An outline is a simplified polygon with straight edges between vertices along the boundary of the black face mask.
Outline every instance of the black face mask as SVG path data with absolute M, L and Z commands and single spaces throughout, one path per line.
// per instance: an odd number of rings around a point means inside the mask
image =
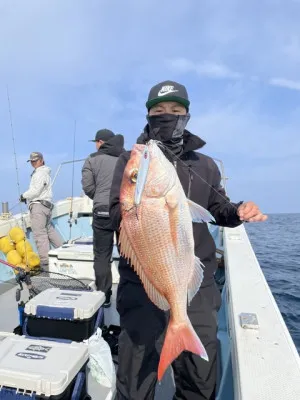
M 185 128 L 190 118 L 190 114 L 183 115 L 163 114 L 158 115 L 147 116 L 147 120 L 149 125 L 149 138 L 160 141 L 172 152 L 177 155 L 181 154 L 183 150 L 183 136 Z

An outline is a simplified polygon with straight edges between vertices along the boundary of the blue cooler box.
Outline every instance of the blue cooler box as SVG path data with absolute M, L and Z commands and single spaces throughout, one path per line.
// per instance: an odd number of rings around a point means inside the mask
M 0 400 L 21 400 L 25 399 L 38 400 L 86 400 L 91 398 L 86 391 L 86 365 L 89 357 L 87 345 L 80 343 L 62 343 L 53 341 L 49 341 L 30 339 L 16 335 L 7 337 L 0 341 Z
M 102 327 L 104 318 L 104 310 L 102 306 L 105 300 L 105 293 L 98 291 L 73 291 L 51 288 L 42 292 L 25 304 L 24 315 L 23 334 L 30 337 L 60 339 L 80 342 L 89 338 L 94 333 L 98 326 Z

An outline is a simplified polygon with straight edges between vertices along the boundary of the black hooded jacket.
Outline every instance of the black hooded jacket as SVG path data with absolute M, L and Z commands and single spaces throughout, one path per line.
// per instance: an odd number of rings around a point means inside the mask
M 185 130 L 184 135 L 183 152 L 180 157 L 176 162 L 177 173 L 187 197 L 196 203 L 207 209 L 214 216 L 217 225 L 227 227 L 235 227 L 242 224 L 237 214 L 237 208 L 242 202 L 237 204 L 231 203 L 220 183 L 221 177 L 219 169 L 213 159 L 195 151 L 205 145 L 205 142 L 197 136 Z M 209 286 L 213 281 L 217 265 L 215 252 L 216 248 L 215 243 L 209 231 L 206 223 L 194 223 L 193 228 L 195 247 L 195 255 L 199 258 L 205 266 L 204 277 L 202 286 Z M 120 156 L 116 166 L 110 193 L 110 216 L 115 230 L 118 231 L 121 219 L 121 214 L 119 200 L 120 188 L 125 168 L 131 153 L 127 151 Z M 119 264 L 120 282 L 128 280 L 139 283 L 140 279 L 122 256 Z M 144 143 L 149 140 L 148 135 L 147 126 L 142 134 L 138 139 L 136 143 Z
M 124 137 L 121 135 L 115 135 L 101 146 L 97 152 L 91 154 L 86 160 L 82 169 L 82 187 L 86 195 L 93 200 L 93 207 L 94 211 L 103 211 L 108 212 L 109 198 L 110 190 L 115 166 L 118 158 L 122 152 L 125 152 L 124 145 Z

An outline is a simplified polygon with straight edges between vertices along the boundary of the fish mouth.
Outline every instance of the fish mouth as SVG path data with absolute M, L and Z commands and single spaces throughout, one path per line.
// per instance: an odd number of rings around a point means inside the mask
M 136 208 L 136 205 L 131 201 L 132 202 L 126 201 L 120 203 L 121 207 L 122 210 L 127 212 L 131 211 L 131 210 Z
M 149 168 L 151 168 L 151 161 L 155 161 L 162 170 L 164 170 L 165 166 L 163 161 L 161 159 L 161 155 L 165 160 L 165 157 L 160 147 L 163 143 L 160 141 L 151 139 L 145 144 L 134 144 L 132 151 L 132 155 L 135 155 L 141 158 L 144 152 L 146 146 L 149 150 L 150 164 Z M 176 176 L 172 174 L 171 176 L 165 173 L 163 177 L 162 175 L 153 178 L 151 186 L 156 186 L 156 187 L 160 186 L 162 181 L 166 179 L 166 183 L 163 184 L 164 189 L 159 195 L 155 195 L 154 197 L 165 197 L 172 189 L 176 183 Z M 143 192 L 149 197 L 153 197 L 153 193 L 152 189 L 145 187 Z M 136 170 L 138 170 L 137 175 L 139 172 L 140 163 Z M 174 170 L 175 168 L 173 164 Z M 175 173 L 177 175 L 176 170 Z M 138 204 L 135 205 L 138 206 Z

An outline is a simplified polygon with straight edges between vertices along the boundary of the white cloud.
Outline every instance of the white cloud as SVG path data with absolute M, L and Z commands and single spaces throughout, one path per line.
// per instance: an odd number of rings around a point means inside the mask
M 300 151 L 300 138 L 298 133 L 300 129 L 300 118 L 299 108 L 291 111 L 284 118 L 275 116 L 272 117 L 258 113 L 260 105 L 255 103 L 246 105 L 238 103 L 226 104 L 226 98 L 224 103 L 213 107 L 197 116 L 192 116 L 190 124 L 191 130 L 201 136 L 208 143 L 204 150 L 208 149 L 210 153 L 222 153 L 227 157 L 235 156 L 242 157 L 247 161 L 261 159 L 265 160 L 293 156 Z
M 300 80 L 300 38 L 298 26 L 300 12 L 299 5 L 289 2 L 277 1 L 275 8 L 269 0 L 260 1 L 255 0 L 244 7 L 240 6 L 240 0 L 229 0 L 225 2 L 218 0 L 190 0 L 187 7 L 173 7 L 173 2 L 167 0 L 162 3 L 157 0 L 145 1 L 129 0 L 125 3 L 115 0 L 99 2 L 95 0 L 88 2 L 78 0 L 75 4 L 71 0 L 46 2 L 42 8 L 37 0 L 29 0 L 25 3 L 11 0 L 3 0 L 0 21 L 0 36 L 7 39 L 9 46 L 2 46 L 0 50 L 0 72 L 5 82 L 46 82 L 76 85 L 101 83 L 104 87 L 117 82 L 131 84 L 132 74 L 140 81 L 167 73 L 163 60 L 173 60 L 173 67 L 180 71 L 193 71 L 205 77 L 237 79 L 243 76 L 257 76 L 264 81 L 270 76 L 281 76 L 294 81 Z M 159 17 L 153 12 L 158 6 L 160 11 Z M 144 73 L 144 68 L 150 72 L 150 76 Z M 151 23 L 144 23 L 149 16 Z
M 197 63 L 189 59 L 183 58 L 175 58 L 166 62 L 170 70 L 182 74 L 196 73 L 199 77 L 218 79 L 228 79 L 237 80 L 243 78 L 250 81 L 260 83 L 264 83 L 264 79 L 257 76 L 244 76 L 240 73 L 233 70 L 221 63 L 218 63 L 206 61 Z M 272 78 L 266 81 L 269 84 L 273 86 L 281 87 L 293 90 L 300 90 L 300 80 L 293 80 L 285 78 Z
M 169 60 L 168 64 L 171 69 L 177 72 L 181 73 L 185 73 L 194 72 L 203 77 L 215 78 L 220 79 L 226 78 L 231 79 L 236 79 L 241 78 L 241 74 L 230 69 L 226 66 L 220 63 L 205 61 L 197 63 L 192 61 L 185 58 L 177 58 L 172 60 Z
M 300 92 L 300 80 L 298 81 L 291 80 L 283 78 L 273 78 L 269 80 L 269 82 L 271 85 L 285 88 L 293 90 L 299 90 Z

